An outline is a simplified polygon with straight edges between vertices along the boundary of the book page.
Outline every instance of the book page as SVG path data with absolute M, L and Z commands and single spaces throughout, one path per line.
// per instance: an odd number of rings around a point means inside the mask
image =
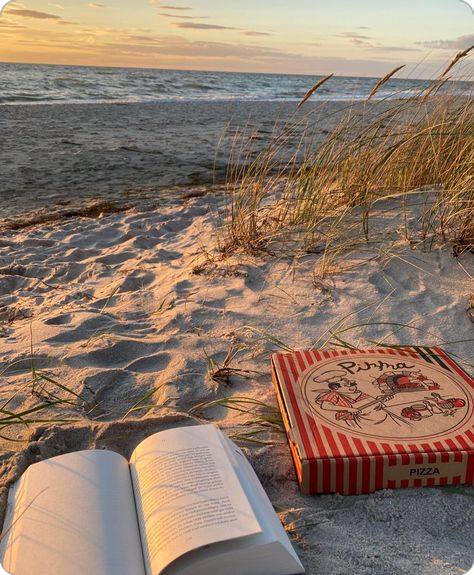
M 2 563 L 5 570 L 15 575 L 144 575 L 145 571 L 134 502 L 134 498 L 127 461 L 119 455 L 109 451 L 83 451 L 57 457 L 32 465 L 25 473 L 10 493 L 3 538 L 0 549 Z
M 226 450 L 238 476 L 242 486 L 257 516 L 259 522 L 263 529 L 263 533 L 254 539 L 256 544 L 267 542 L 278 541 L 301 567 L 298 557 L 267 495 L 254 470 L 241 450 L 229 439 L 225 436 L 224 445 Z M 295 569 L 294 573 L 302 572 Z
M 148 575 L 157 575 L 174 560 L 188 552 L 209 544 L 261 533 L 261 528 L 224 449 L 220 431 L 212 425 L 184 427 L 160 432 L 147 439 L 139 445 L 132 456 L 130 464 L 145 555 L 145 564 Z
M 269 499 L 253 469 L 240 449 L 222 433 L 222 442 L 242 486 L 262 528 L 262 532 L 253 536 L 217 543 L 209 547 L 204 547 L 176 560 L 166 571 L 166 575 L 208 575 L 216 573 L 224 573 L 228 575 L 278 575 L 304 573 L 304 569 Z

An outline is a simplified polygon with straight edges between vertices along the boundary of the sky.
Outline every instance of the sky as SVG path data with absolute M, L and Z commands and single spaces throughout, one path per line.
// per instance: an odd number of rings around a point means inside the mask
M 228 71 L 286 73 L 320 75 L 381 76 L 400 64 L 407 64 L 400 77 L 431 77 L 457 52 L 474 44 L 474 11 L 463 0 L 99 0 L 92 2 L 80 0 L 15 0 L 6 5 L 0 17 L 0 62 L 17 62 Z

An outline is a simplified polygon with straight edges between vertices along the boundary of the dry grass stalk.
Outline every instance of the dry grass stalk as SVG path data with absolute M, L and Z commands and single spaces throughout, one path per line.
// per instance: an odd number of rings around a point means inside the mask
M 373 96 L 377 93 L 382 86 L 399 71 L 405 67 L 405 65 L 401 65 L 393 70 L 387 74 L 381 79 L 379 80 L 370 93 L 367 99 L 367 100 L 371 100 Z
M 325 83 L 334 76 L 334 73 L 331 73 L 317 82 L 304 96 L 300 102 L 298 103 L 297 108 L 298 109 Z
M 422 103 L 426 102 L 429 98 L 439 92 L 443 86 L 447 84 L 450 80 L 451 82 L 451 77 L 442 77 L 432 83 L 425 93 L 422 98 Z
M 456 55 L 441 75 L 440 78 L 444 78 L 451 70 L 453 67 L 457 65 L 459 61 L 467 56 L 474 48 L 474 44 L 466 49 L 457 53 Z

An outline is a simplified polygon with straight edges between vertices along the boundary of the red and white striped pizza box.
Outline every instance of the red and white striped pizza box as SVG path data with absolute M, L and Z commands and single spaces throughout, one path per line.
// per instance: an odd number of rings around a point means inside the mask
M 273 354 L 272 373 L 302 493 L 313 494 L 336 492 L 349 495 L 366 493 L 385 488 L 400 488 L 457 484 L 474 485 L 474 381 L 442 348 L 404 347 L 351 350 L 315 350 Z

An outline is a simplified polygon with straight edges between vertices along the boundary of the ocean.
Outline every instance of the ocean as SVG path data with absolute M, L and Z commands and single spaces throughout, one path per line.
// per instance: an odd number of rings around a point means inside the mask
M 139 102 L 201 100 L 272 101 L 299 101 L 321 76 L 214 72 L 99 67 L 43 65 L 0 63 L 0 105 L 17 104 L 82 103 Z M 366 99 L 379 78 L 353 77 L 333 77 L 312 96 L 312 100 L 340 101 Z M 377 99 L 406 98 L 418 93 L 428 82 L 421 80 L 390 79 L 377 94 Z M 472 82 L 451 82 L 442 87 L 445 92 L 472 96 Z

